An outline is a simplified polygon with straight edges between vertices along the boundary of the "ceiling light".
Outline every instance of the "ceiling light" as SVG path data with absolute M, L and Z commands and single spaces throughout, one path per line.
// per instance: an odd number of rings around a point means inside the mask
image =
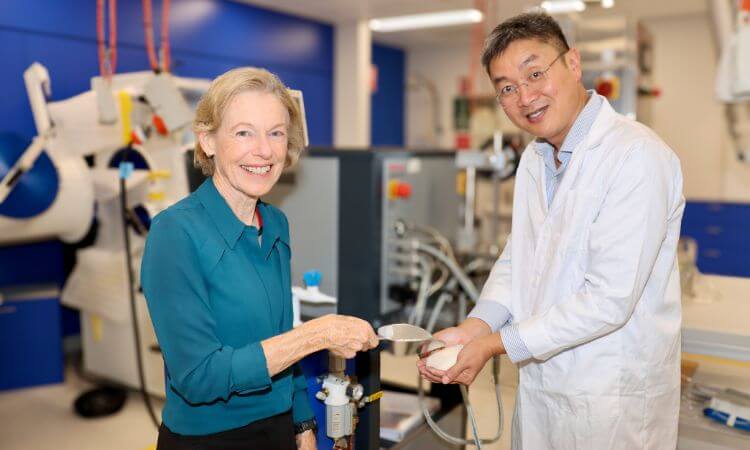
M 561 0 L 557 1 L 546 1 L 542 2 L 541 6 L 547 13 L 552 14 L 563 13 L 576 12 L 580 12 L 585 10 L 585 5 L 583 0 Z
M 422 14 L 399 16 L 394 17 L 371 19 L 368 24 L 371 30 L 379 32 L 391 32 L 418 29 L 469 24 L 483 21 L 483 15 L 481 11 L 474 9 L 466 9 Z
M 601 0 L 601 6 L 604 8 L 612 8 L 614 5 L 614 0 Z

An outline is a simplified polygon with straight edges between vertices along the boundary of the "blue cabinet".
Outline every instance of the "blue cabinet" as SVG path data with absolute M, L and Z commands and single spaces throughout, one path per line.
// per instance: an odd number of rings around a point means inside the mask
M 721 275 L 750 277 L 750 240 L 747 235 L 750 230 L 750 204 L 709 202 L 687 202 L 681 228 L 682 236 L 689 236 L 696 240 L 698 247 L 697 266 L 701 272 Z
M 38 293 L 27 292 L 21 293 L 16 292 L 5 296 L 0 306 L 0 380 L 0 390 L 4 390 L 46 384 L 63 382 L 63 360 L 61 322 L 61 310 L 57 293 L 50 294 L 50 292 Z

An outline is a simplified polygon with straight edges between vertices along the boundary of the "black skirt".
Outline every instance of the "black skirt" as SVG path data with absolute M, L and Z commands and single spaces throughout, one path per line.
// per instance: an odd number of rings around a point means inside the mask
M 290 411 L 285 413 L 254 422 L 242 427 L 212 434 L 195 436 L 181 435 L 174 433 L 162 424 L 159 430 L 157 450 L 254 450 L 258 449 L 289 450 L 296 450 L 292 413 Z

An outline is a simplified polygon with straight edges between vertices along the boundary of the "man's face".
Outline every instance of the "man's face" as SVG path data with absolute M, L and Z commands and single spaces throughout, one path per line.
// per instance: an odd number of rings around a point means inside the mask
M 559 148 L 567 133 L 574 122 L 581 106 L 581 77 L 580 58 L 576 49 L 572 49 L 554 61 L 562 52 L 555 47 L 537 39 L 516 40 L 508 46 L 504 52 L 492 60 L 489 67 L 490 77 L 497 93 L 511 85 L 518 88 L 517 93 L 501 99 L 501 105 L 507 115 L 515 125 L 535 136 L 546 140 Z M 527 84 L 530 79 L 541 77 L 540 81 Z

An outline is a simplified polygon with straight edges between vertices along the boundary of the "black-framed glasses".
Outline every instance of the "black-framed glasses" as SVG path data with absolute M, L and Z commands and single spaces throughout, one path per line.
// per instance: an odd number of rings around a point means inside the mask
M 564 51 L 557 56 L 544 70 L 535 70 L 526 75 L 526 81 L 518 84 L 506 84 L 502 85 L 496 95 L 497 101 L 502 104 L 518 97 L 520 85 L 524 85 L 535 92 L 541 89 L 545 84 L 548 78 L 548 72 L 559 59 L 569 51 Z

